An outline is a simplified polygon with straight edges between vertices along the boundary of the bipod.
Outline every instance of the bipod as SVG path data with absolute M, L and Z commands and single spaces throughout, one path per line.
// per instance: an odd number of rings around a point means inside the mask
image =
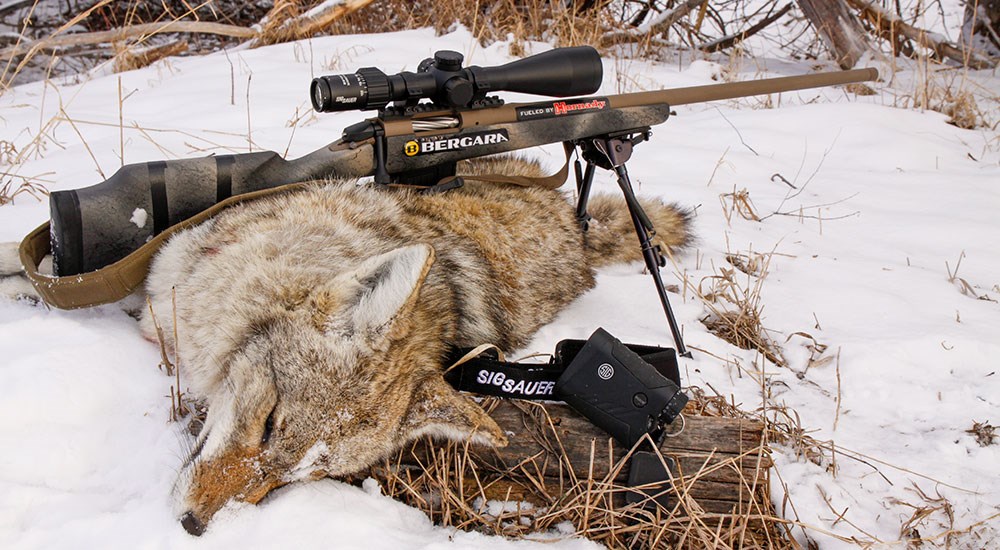
M 581 151 L 581 155 L 587 164 L 585 170 L 581 168 L 580 159 L 576 160 L 574 165 L 577 182 L 578 198 L 576 217 L 584 231 L 588 230 L 591 217 L 586 211 L 596 167 L 616 172 L 618 184 L 622 191 L 641 247 L 645 264 L 653 280 L 679 355 L 686 358 L 693 357 L 685 345 L 664 287 L 659 269 L 667 264 L 659 244 L 652 243 L 656 233 L 652 223 L 635 196 L 626 166 L 636 145 L 649 139 L 651 133 L 649 127 L 602 135 L 573 142 Z

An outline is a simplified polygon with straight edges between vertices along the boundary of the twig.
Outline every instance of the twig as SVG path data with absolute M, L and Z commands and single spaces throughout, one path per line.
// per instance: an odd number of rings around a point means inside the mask
M 836 431 L 838 425 L 842 402 L 840 365 L 840 356 L 841 350 L 839 347 L 836 358 L 836 371 L 837 389 L 836 406 L 835 419 L 833 425 L 833 431 Z
M 776 21 L 786 14 L 793 7 L 793 3 L 789 3 L 773 14 L 764 18 L 763 20 L 743 31 L 725 36 L 697 46 L 697 49 L 709 52 L 717 52 L 729 48 L 751 36 L 756 34 Z
M 747 144 L 738 128 L 728 119 L 718 106 L 713 106 L 727 123 L 732 127 L 737 134 L 742 144 L 756 156 L 760 156 L 758 152 L 752 148 L 749 144 Z
M 250 94 L 250 88 L 252 77 L 252 72 L 248 74 L 246 94 L 247 120 L 247 134 L 248 148 L 249 152 L 253 152 L 252 128 L 251 121 Z
M 84 137 L 77 127 L 73 120 L 68 115 L 62 107 L 60 107 L 60 111 L 63 115 L 63 119 L 69 123 L 83 144 L 88 153 L 92 159 L 102 179 L 107 179 L 100 165 Z
M 661 14 L 647 23 L 633 29 L 604 34 L 600 39 L 601 45 L 608 45 L 620 42 L 641 40 L 645 37 L 657 35 L 668 31 L 672 26 L 683 18 L 694 8 L 706 3 L 706 0 L 684 0 L 672 10 Z

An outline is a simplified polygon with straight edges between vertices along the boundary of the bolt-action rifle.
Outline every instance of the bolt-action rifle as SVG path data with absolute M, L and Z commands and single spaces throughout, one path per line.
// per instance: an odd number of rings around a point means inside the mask
M 461 53 L 442 50 L 420 64 L 417 71 L 388 75 L 376 68 L 363 68 L 352 74 L 322 76 L 313 80 L 309 93 L 317 111 L 376 110 L 377 116 L 346 128 L 341 139 L 296 160 L 285 160 L 273 151 L 129 164 L 102 183 L 87 188 L 53 192 L 50 196 L 51 222 L 35 230 L 21 244 L 21 260 L 30 279 L 48 303 L 61 308 L 76 308 L 114 301 L 132 292 L 143 281 L 153 250 L 173 232 L 203 220 L 231 203 L 257 197 L 281 186 L 323 178 L 373 177 L 375 185 L 405 184 L 424 187 L 426 192 L 440 192 L 463 184 L 456 174 L 457 161 L 558 142 L 564 143 L 568 162 L 557 175 L 537 179 L 500 175 L 486 176 L 488 181 L 557 187 L 566 179 L 571 152 L 581 151 L 574 165 L 578 195 L 576 216 L 586 231 L 588 198 L 596 168 L 614 171 L 629 208 L 642 249 L 680 354 L 686 355 L 658 270 L 666 263 L 654 240 L 654 229 L 635 197 L 626 166 L 634 147 L 650 138 L 650 127 L 665 122 L 677 105 L 873 80 L 879 75 L 874 69 L 856 70 L 606 96 L 574 97 L 597 92 L 603 77 L 600 55 L 591 47 L 556 49 L 496 67 L 464 67 Z M 506 104 L 492 93 L 510 91 L 571 99 Z M 51 250 L 55 277 L 38 274 L 37 264 Z M 152 223 L 136 223 L 136 209 L 146 212 Z

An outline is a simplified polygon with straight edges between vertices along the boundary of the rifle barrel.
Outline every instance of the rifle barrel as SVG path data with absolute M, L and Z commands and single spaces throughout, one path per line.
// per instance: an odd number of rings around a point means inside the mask
M 877 69 L 870 68 L 845 71 L 839 71 L 739 82 L 642 92 L 612 96 L 608 97 L 612 108 L 630 107 L 660 103 L 665 103 L 673 106 L 750 96 L 759 95 L 875 80 L 879 77 Z

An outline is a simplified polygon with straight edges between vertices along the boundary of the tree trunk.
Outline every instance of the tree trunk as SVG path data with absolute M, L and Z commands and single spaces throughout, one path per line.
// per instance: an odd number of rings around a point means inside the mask
M 798 0 L 799 5 L 803 12 L 812 24 L 840 67 L 846 70 L 854 67 L 864 54 L 872 50 L 867 34 L 857 19 L 842 0 Z

